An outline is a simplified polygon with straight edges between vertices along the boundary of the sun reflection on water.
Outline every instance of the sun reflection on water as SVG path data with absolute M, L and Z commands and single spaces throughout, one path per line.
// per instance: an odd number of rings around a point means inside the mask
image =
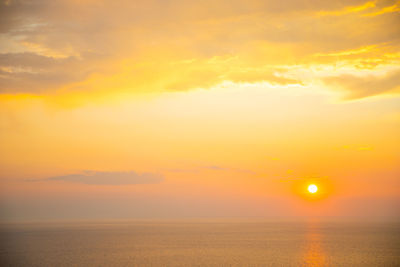
M 305 236 L 305 251 L 303 255 L 303 266 L 313 266 L 311 267 L 327 266 L 328 264 L 326 259 L 326 255 L 324 251 L 322 246 L 323 236 L 320 230 L 319 223 L 314 221 L 308 224 Z

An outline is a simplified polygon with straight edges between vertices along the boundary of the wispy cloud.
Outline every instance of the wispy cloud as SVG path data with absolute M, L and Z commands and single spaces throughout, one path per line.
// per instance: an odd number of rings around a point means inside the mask
M 225 168 L 220 166 L 215 165 L 211 165 L 209 166 L 205 166 L 202 168 L 213 170 L 229 170 L 229 168 Z
M 216 165 L 206 165 L 202 166 L 199 166 L 185 169 L 185 168 L 168 169 L 164 171 L 170 172 L 191 173 L 198 173 L 202 171 L 222 171 L 235 172 L 242 173 L 255 174 L 257 173 L 251 170 L 243 169 L 228 167 L 227 167 Z
M 89 171 L 85 171 L 81 173 L 58 176 L 37 180 L 35 181 L 60 181 L 78 183 L 84 184 L 103 185 L 118 185 L 141 184 L 155 184 L 160 183 L 164 181 L 163 175 L 154 173 L 138 173 L 133 171 L 127 172 L 109 172 Z

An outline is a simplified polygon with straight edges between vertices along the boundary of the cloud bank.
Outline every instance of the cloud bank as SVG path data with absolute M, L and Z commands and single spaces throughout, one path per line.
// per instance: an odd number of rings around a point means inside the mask
M 160 183 L 164 181 L 164 177 L 160 174 L 150 173 L 144 173 L 140 174 L 133 171 L 127 172 L 108 172 L 90 171 L 86 171 L 79 174 L 73 174 L 60 176 L 50 177 L 40 181 L 60 181 L 77 183 L 93 185 L 121 185 L 144 184 L 155 184 Z
M 25 93 L 34 94 L 54 94 L 60 91 L 67 92 L 102 90 L 110 93 L 121 92 L 155 92 L 188 90 L 196 88 L 208 88 L 225 81 L 244 83 L 266 82 L 277 85 L 322 83 L 327 75 L 319 73 L 316 69 L 332 67 L 330 76 L 335 76 L 347 69 L 353 72 L 362 69 L 395 68 L 400 69 L 399 43 L 400 27 L 394 27 L 400 23 L 399 1 L 315 1 L 291 0 L 283 4 L 279 1 L 242 0 L 228 1 L 187 1 L 183 0 L 161 1 L 93 1 L 39 0 L 31 1 L 7 0 L 0 3 L 0 93 L 7 94 Z M 336 84 L 355 98 L 385 93 L 388 91 L 348 86 L 348 79 L 337 79 Z M 303 70 L 302 74 L 290 71 L 300 66 Z M 378 72 L 370 77 L 379 77 Z

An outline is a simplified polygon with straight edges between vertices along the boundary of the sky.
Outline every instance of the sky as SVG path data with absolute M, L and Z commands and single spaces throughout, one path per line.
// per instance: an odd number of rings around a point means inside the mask
M 341 217 L 399 217 L 400 204 L 400 1 L 316 0 L 265 1 L 255 0 L 167 0 L 104 1 L 100 0 L 1 0 L 0 10 L 0 221 L 23 221 L 206 217 L 303 217 L 318 216 Z M 314 196 L 307 193 L 307 186 L 313 182 L 320 189 Z

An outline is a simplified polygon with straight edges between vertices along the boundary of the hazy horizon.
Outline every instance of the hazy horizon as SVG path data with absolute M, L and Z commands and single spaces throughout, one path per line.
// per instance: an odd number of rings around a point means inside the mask
M 400 232 L 399 223 L 378 222 L 380 223 L 306 222 L 297 221 L 287 222 L 266 221 L 224 222 L 194 222 L 152 222 L 117 224 L 22 225 L 11 225 L 7 227 L 0 227 L 1 249 L 0 264 L 7 266 L 165 266 L 368 266 L 397 266 L 400 260 L 398 252 L 400 248 L 399 236 Z

